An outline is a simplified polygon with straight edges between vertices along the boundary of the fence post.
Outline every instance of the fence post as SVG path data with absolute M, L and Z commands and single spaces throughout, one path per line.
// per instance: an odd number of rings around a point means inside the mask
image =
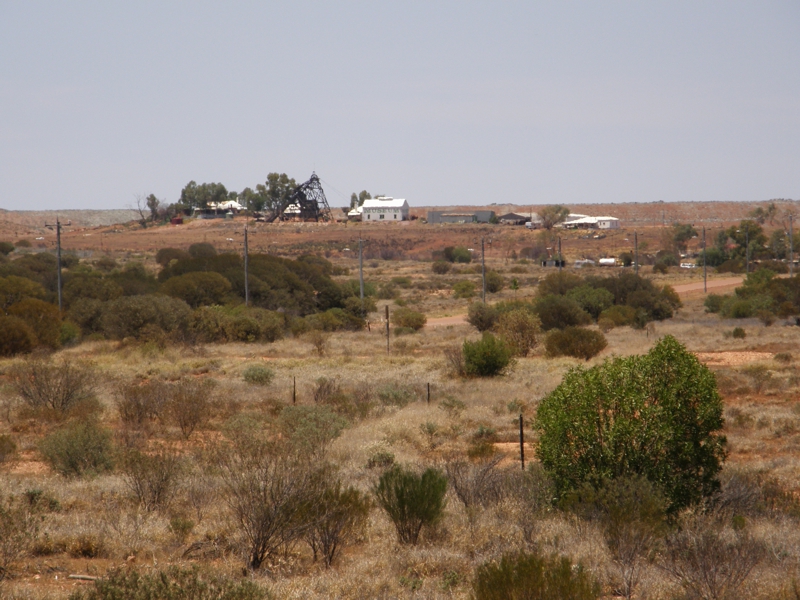
M 519 416 L 519 430 L 520 452 L 521 467 L 524 472 L 525 466 L 524 441 L 524 429 L 523 427 L 524 423 L 522 413 Z
M 387 354 L 391 353 L 390 352 L 390 336 L 389 313 L 389 308 L 388 303 L 385 307 L 386 331 L 386 342 Z
M 293 376 L 293 382 L 292 401 L 292 405 L 296 404 L 296 376 Z

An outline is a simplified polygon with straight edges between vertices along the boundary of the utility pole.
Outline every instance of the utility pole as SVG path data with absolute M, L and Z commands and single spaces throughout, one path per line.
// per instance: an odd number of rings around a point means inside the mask
M 634 234 L 634 265 L 635 273 L 638 277 L 639 267 L 638 244 L 638 232 L 635 231 Z
M 560 234 L 558 237 L 558 269 L 561 273 L 563 261 L 561 244 L 562 242 Z
M 63 309 L 62 304 L 62 270 L 61 247 L 61 226 L 59 218 L 57 217 L 56 227 L 57 235 L 57 276 L 58 298 L 58 304 L 60 313 Z
M 486 302 L 486 281 L 485 258 L 485 238 L 481 237 L 481 249 L 482 271 L 482 300 L 485 305 Z
M 359 272 L 360 294 L 361 308 L 363 312 L 364 306 L 364 290 L 363 267 L 363 245 L 360 237 L 358 241 L 359 245 Z
M 387 354 L 391 353 L 390 352 L 390 335 L 389 312 L 389 308 L 388 303 L 385 307 L 386 331 L 386 340 Z
M 702 231 L 703 259 L 703 266 L 704 288 L 704 293 L 707 293 L 707 265 L 706 242 L 706 231 L 704 226 Z
M 794 244 L 793 235 L 793 215 L 790 214 L 789 217 L 789 273 L 790 277 L 794 277 L 794 267 L 793 248 Z
M 249 289 L 248 266 L 249 255 L 248 248 L 248 229 L 247 224 L 245 224 L 244 233 L 244 275 L 245 297 L 245 306 L 248 307 L 249 305 Z
M 746 224 L 745 227 L 746 251 L 746 274 L 749 274 L 750 250 L 749 247 L 749 224 Z

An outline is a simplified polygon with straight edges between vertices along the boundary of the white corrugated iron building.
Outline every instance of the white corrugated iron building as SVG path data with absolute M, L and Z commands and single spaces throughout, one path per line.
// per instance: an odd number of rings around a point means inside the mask
M 620 222 L 618 218 L 610 216 L 590 216 L 578 214 L 570 214 L 561 226 L 568 229 L 616 229 L 620 228 Z
M 405 199 L 397 199 L 390 197 L 379 197 L 365 200 L 361 207 L 361 221 L 401 221 L 409 219 L 409 205 Z

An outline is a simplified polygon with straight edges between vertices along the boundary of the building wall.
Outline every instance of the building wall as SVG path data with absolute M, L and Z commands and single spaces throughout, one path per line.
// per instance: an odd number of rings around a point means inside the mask
M 408 219 L 408 209 L 390 207 L 388 208 L 364 208 L 362 214 L 362 221 L 400 221 Z
M 620 228 L 620 222 L 617 220 L 597 220 L 597 229 L 616 229 Z

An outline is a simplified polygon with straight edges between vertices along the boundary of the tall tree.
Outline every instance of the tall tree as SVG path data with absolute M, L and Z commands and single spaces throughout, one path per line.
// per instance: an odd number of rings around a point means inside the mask
M 198 185 L 193 179 L 185 186 L 181 192 L 180 203 L 190 208 L 198 208 L 203 209 L 208 207 L 210 203 L 218 203 L 226 201 L 229 195 L 228 191 L 222 183 L 205 183 Z
M 674 223 L 672 229 L 672 238 L 675 246 L 679 252 L 686 253 L 689 240 L 698 235 L 696 229 L 690 224 Z
M 264 197 L 264 208 L 273 211 L 277 210 L 285 206 L 292 193 L 297 186 L 297 184 L 294 178 L 290 178 L 284 173 L 273 172 L 268 174 L 265 184 L 256 186 L 256 191 Z
M 151 193 L 146 200 L 146 204 L 150 212 L 151 220 L 154 222 L 158 220 L 159 214 L 159 210 L 161 202 L 155 195 Z
M 569 208 L 561 205 L 553 205 L 551 206 L 547 206 L 540 210 L 539 213 L 544 229 L 550 230 L 558 224 L 564 222 L 570 213 Z

